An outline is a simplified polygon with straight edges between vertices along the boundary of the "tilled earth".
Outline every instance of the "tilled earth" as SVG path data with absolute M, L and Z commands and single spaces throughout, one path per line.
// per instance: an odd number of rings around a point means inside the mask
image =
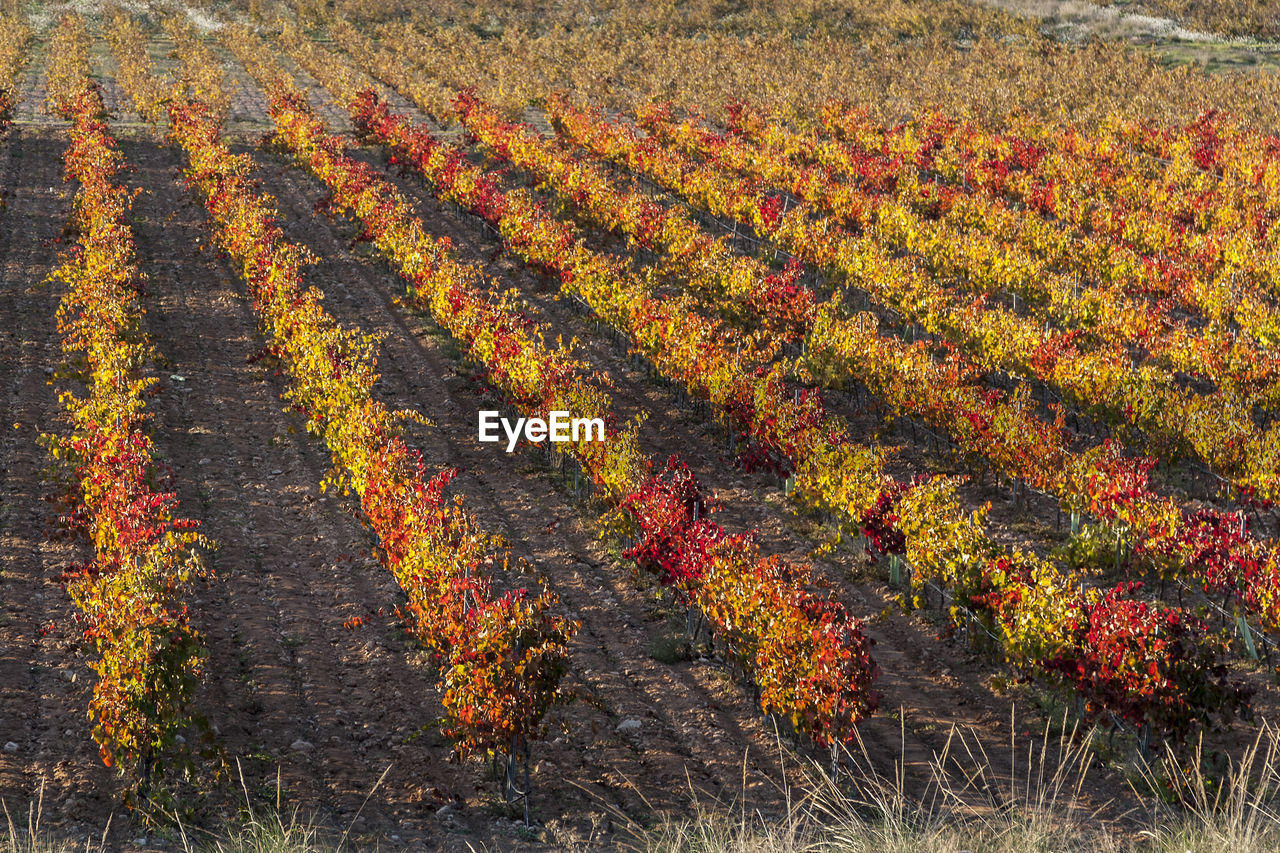
M 433 424 L 405 428 L 430 469 L 460 468 L 452 487 L 487 531 L 503 534 L 524 568 L 502 583 L 551 587 L 564 614 L 583 623 L 571 646 L 573 703 L 552 711 L 545 740 L 534 745 L 532 811 L 541 832 L 529 832 L 485 763 L 453 761 L 436 724 L 442 712 L 433 672 L 391 614 L 400 596 L 348 501 L 318 487 L 332 465 L 323 447 L 282 400 L 283 380 L 253 358 L 263 346 L 245 290 L 233 267 L 210 245 L 203 210 L 182 181 L 182 155 L 130 113 L 118 88 L 107 88 L 138 197 L 132 211 L 139 258 L 146 275 L 146 328 L 160 356 L 152 423 L 158 456 L 169 467 L 182 507 L 219 546 L 193 602 L 193 620 L 209 645 L 208 675 L 197 701 L 226 759 L 180 792 L 178 810 L 188 825 L 213 829 L 235 820 L 240 808 L 297 810 L 328 831 L 387 848 L 562 848 L 575 838 L 609 845 L 665 812 L 690 814 L 695 803 L 772 818 L 783 814 L 812 753 L 793 745 L 756 711 L 748 692 L 716 659 L 681 654 L 686 616 L 599 537 L 602 508 L 556 472 L 541 449 L 509 454 L 476 440 L 477 413 L 495 400 L 438 327 L 400 303 L 400 279 L 353 238 L 357 230 L 314 213 L 323 191 L 317 182 L 254 145 L 269 125 L 263 97 L 242 69 L 232 66 L 237 88 L 229 124 L 241 150 L 253 152 L 262 186 L 277 199 L 286 234 L 320 259 L 307 272 L 337 319 L 380 337 L 378 394 L 391 408 L 418 408 Z M 61 361 L 55 315 L 62 284 L 40 284 L 57 263 L 74 188 L 61 183 L 62 128 L 39 111 L 42 72 L 38 59 L 24 78 L 24 100 L 0 149 L 3 297 L 0 301 L 0 435 L 0 796 L 13 813 L 43 798 L 43 827 L 66 839 L 98 838 L 109 823 L 112 846 L 132 846 L 146 831 L 120 811 L 121 784 L 98 759 L 85 714 L 92 678 L 59 574 L 86 551 L 83 543 L 57 536 L 40 434 L 68 428 L 56 396 L 76 383 L 51 372 Z M 895 615 L 892 592 L 845 547 L 815 562 L 818 577 L 860 618 L 876 642 L 882 712 L 861 727 L 868 763 L 890 779 L 900 765 L 907 791 L 922 794 L 934 779 L 930 766 L 959 728 L 989 770 L 966 794 L 977 808 L 998 807 L 1044 718 L 1014 710 L 1013 698 L 992 689 L 999 665 L 960 641 L 940 641 L 929 618 Z M 621 347 L 555 297 L 553 286 L 521 267 L 478 222 L 439 205 L 415 180 L 388 172 L 416 203 L 429 231 L 453 239 L 459 253 L 523 295 L 552 334 L 580 338 L 579 357 L 610 377 L 618 415 L 650 414 L 641 439 L 656 460 L 676 450 L 725 504 L 719 520 L 730 530 L 756 529 L 765 551 L 809 561 L 814 524 L 786 505 L 775 480 L 735 469 L 722 437 L 705 419 L 677 406 L 674 390 L 647 378 Z M 1121 774 L 1104 768 L 1095 773 L 1086 795 L 1092 808 L 1124 795 Z M 900 462 L 904 475 L 929 466 L 922 449 L 907 447 Z M 873 417 L 847 412 L 868 437 L 882 425 Z M 952 786 L 964 789 L 966 760 L 950 764 Z M 332 119 L 341 113 L 313 86 L 313 98 Z M 162 831 L 149 845 L 176 843 Z

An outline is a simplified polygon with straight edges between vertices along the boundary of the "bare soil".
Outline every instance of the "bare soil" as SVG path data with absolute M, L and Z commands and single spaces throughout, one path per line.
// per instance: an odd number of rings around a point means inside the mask
M 209 647 L 208 677 L 198 699 L 227 761 L 216 779 L 213 764 L 179 795 L 184 822 L 211 830 L 235 820 L 240 807 L 298 809 L 335 835 L 349 828 L 359 844 L 394 849 L 458 849 L 471 842 L 499 849 L 562 849 L 569 837 L 618 844 L 628 822 L 646 826 L 664 812 L 690 813 L 694 800 L 779 817 L 810 753 L 783 738 L 715 658 L 677 654 L 685 616 L 598 535 L 602 508 L 552 469 L 541 450 L 511 454 L 476 441 L 477 413 L 495 400 L 438 327 L 398 302 L 403 285 L 392 271 L 353 240 L 354 228 L 318 217 L 319 184 L 253 146 L 268 125 L 263 95 L 233 63 L 236 94 L 229 123 L 279 207 L 287 234 L 321 259 L 307 273 L 339 320 L 381 337 L 379 395 L 391 408 L 415 407 L 434 423 L 405 429 L 431 470 L 455 466 L 462 472 L 452 486 L 488 531 L 502 534 L 524 566 L 501 583 L 554 589 L 565 614 L 583 623 L 570 651 L 575 702 L 552 712 L 547 739 L 535 745 L 532 810 L 541 832 L 528 832 L 482 763 L 453 761 L 436 724 L 442 712 L 434 673 L 391 613 L 401 597 L 391 576 L 377 564 L 351 502 L 318 489 L 331 464 L 323 447 L 281 400 L 284 379 L 250 359 L 264 347 L 242 281 L 209 242 L 203 210 L 182 182 L 180 152 L 162 145 L 159 131 L 140 125 L 117 88 L 108 87 L 134 184 L 146 190 L 134 204 L 134 227 L 141 262 L 148 276 L 146 327 L 160 355 L 158 393 L 151 403 L 155 442 L 186 514 L 220 545 L 193 603 L 194 621 Z M 66 429 L 56 392 L 74 384 L 47 373 L 61 362 L 54 317 L 62 285 L 37 286 L 57 262 L 71 191 L 61 180 L 62 133 L 37 107 L 42 65 L 38 57 L 24 81 L 26 99 L 0 149 L 3 296 L 0 300 L 0 627 L 0 747 L 0 798 L 17 813 L 44 795 L 44 826 L 71 840 L 98 836 L 110 822 L 112 847 L 125 849 L 146 831 L 119 808 L 120 782 L 98 761 L 85 712 L 92 681 L 59 573 L 85 551 L 83 543 L 54 539 L 39 433 Z M 954 725 L 987 755 L 994 788 L 1008 791 L 1008 774 L 1044 721 L 992 686 L 1000 665 L 958 641 L 939 640 L 928 613 L 904 616 L 893 608 L 893 592 L 846 547 L 815 563 L 824 582 L 868 627 L 881 671 L 882 712 L 861 728 L 870 763 L 887 776 L 904 764 L 907 790 L 924 791 Z M 460 254 L 524 295 L 553 333 L 581 338 L 580 357 L 611 377 L 618 414 L 651 413 L 641 439 L 656 459 L 676 449 L 726 504 L 720 520 L 730 530 L 756 529 L 765 551 L 810 560 L 817 526 L 786 504 L 775 480 L 736 469 L 714 427 L 677 405 L 673 389 L 647 378 L 617 345 L 554 296 L 553 289 L 510 257 L 475 220 L 442 207 L 413 179 L 393 177 L 416 202 L 429 231 L 452 238 Z M 1091 807 L 1127 808 L 1121 772 L 1101 766 L 1085 795 Z M 925 450 L 906 448 L 902 474 L 930 467 Z M 313 85 L 313 99 L 336 121 L 342 113 Z M 850 413 L 869 439 L 879 419 Z M 974 804 L 999 805 L 999 797 L 973 792 Z M 163 830 L 147 846 L 175 846 Z

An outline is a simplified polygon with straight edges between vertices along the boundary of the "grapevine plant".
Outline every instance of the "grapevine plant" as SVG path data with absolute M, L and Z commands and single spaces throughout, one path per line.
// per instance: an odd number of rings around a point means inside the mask
M 152 348 L 141 325 L 140 276 L 130 221 L 131 190 L 116 182 L 126 164 L 107 128 L 100 87 L 87 79 L 87 36 L 82 18 L 67 16 L 59 23 L 51 48 L 52 109 L 71 122 L 65 160 L 65 179 L 79 183 L 70 224 L 77 242 L 50 277 L 68 288 L 57 312 L 64 351 L 82 366 L 86 392 L 64 391 L 60 396 L 72 419 L 70 433 L 45 436 L 54 459 L 71 474 L 72 485 L 63 522 L 86 532 L 93 547 L 93 559 L 71 566 L 62 577 L 78 612 L 77 621 L 96 656 L 90 665 L 98 676 L 88 710 L 103 763 L 132 778 L 140 797 L 150 796 L 153 783 L 175 764 L 185 764 L 182 733 L 201 720 L 191 704 L 205 667 L 205 646 L 190 622 L 187 602 L 193 581 L 208 574 L 201 556 L 213 543 L 198 532 L 199 522 L 177 516 L 177 495 L 155 488 L 163 480 L 148 433 L 145 401 L 153 392 L 155 378 L 145 375 Z

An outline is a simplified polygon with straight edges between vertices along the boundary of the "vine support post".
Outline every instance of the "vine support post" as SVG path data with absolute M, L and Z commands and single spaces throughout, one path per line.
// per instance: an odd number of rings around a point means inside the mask
M 1257 661 L 1259 657 L 1250 627 L 1245 616 L 1237 612 L 1236 616 L 1237 626 L 1246 652 L 1252 661 Z
M 528 828 L 531 824 L 529 795 L 531 790 L 530 774 L 531 750 L 528 739 L 514 733 L 511 737 L 511 745 L 506 764 L 505 799 L 509 803 L 518 798 L 522 800 L 524 824 Z M 523 787 L 517 787 L 516 774 L 522 764 Z

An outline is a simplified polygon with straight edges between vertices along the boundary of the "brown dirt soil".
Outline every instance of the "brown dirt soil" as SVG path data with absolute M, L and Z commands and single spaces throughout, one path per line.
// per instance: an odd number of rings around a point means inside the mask
M 660 812 L 689 813 L 693 798 L 780 816 L 807 752 L 785 744 L 720 662 L 705 657 L 662 663 L 683 632 L 685 616 L 598 537 L 601 508 L 552 471 L 540 450 L 511 454 L 475 440 L 476 413 L 494 400 L 437 326 L 398 303 L 402 283 L 383 263 L 352 241 L 354 228 L 315 215 L 319 184 L 279 160 L 255 152 L 259 178 L 277 200 L 286 233 L 321 259 L 307 273 L 339 320 L 381 337 L 379 395 L 391 408 L 417 407 L 434 426 L 405 425 L 430 470 L 460 468 L 452 487 L 488 531 L 502 534 L 526 568 L 498 580 L 504 586 L 548 586 L 582 628 L 572 644 L 570 678 L 579 700 L 552 713 L 547 740 L 534 746 L 533 815 L 549 831 L 530 836 L 480 762 L 453 762 L 436 725 L 442 711 L 433 673 L 391 612 L 402 596 L 378 561 L 349 501 L 318 489 L 331 464 L 323 447 L 281 399 L 284 379 L 249 359 L 264 346 L 241 280 L 209 242 L 203 210 L 181 181 L 181 152 L 160 145 L 157 131 L 137 126 L 118 88 L 107 89 L 124 122 L 122 149 L 135 170 L 128 179 L 145 190 L 133 207 L 140 262 L 148 274 L 146 327 L 160 356 L 153 426 L 158 456 L 170 469 L 184 515 L 200 519 L 219 548 L 210 558 L 215 574 L 195 592 L 193 618 L 209 647 L 208 678 L 197 699 L 228 761 L 219 779 L 209 764 L 196 784 L 178 791 L 185 821 L 212 829 L 234 820 L 240 806 L 297 808 L 336 835 L 349 827 L 358 843 L 415 849 L 458 849 L 471 842 L 501 849 L 560 849 L 572 835 L 603 845 L 619 842 L 624 819 L 645 825 Z M 0 742 L 18 746 L 0 753 L 0 799 L 20 812 L 44 790 L 45 826 L 72 840 L 95 836 L 113 819 L 112 847 L 124 848 L 145 831 L 118 808 L 121 785 L 98 760 L 84 713 L 92 683 L 59 574 L 84 545 L 50 539 L 39 433 L 66 427 L 48 369 L 60 362 L 54 316 L 61 285 L 32 289 L 54 266 L 71 193 L 61 182 L 62 134 L 38 109 L 39 59 L 23 80 L 26 99 L 0 152 L 0 181 L 8 206 L 0 213 L 4 298 L 0 300 L 0 391 L 4 396 L 0 473 Z M 815 564 L 823 581 L 868 627 L 881 669 L 882 712 L 861 728 L 870 762 L 887 776 L 903 761 L 908 791 L 923 791 L 953 724 L 989 755 L 995 788 L 1008 790 L 1008 769 L 1041 723 L 988 686 L 999 666 L 959 642 L 939 642 L 928 617 L 892 614 L 892 593 L 847 547 Z M 656 459 L 677 447 L 700 479 L 725 499 L 721 522 L 730 530 L 756 529 L 765 551 L 808 560 L 816 525 L 786 504 L 774 480 L 733 468 L 722 438 L 703 418 L 677 407 L 673 389 L 647 379 L 615 344 L 502 251 L 498 242 L 472 219 L 441 207 L 414 179 L 393 177 L 416 202 L 430 232 L 452 238 L 461 254 L 524 295 L 554 334 L 581 338 L 580 357 L 611 377 L 618 414 L 651 413 L 641 439 Z M 262 92 L 233 64 L 237 90 L 230 123 L 248 151 L 268 124 Z M 1091 808 L 1124 795 L 1121 773 L 1101 767 L 1087 792 Z M 910 447 L 900 462 L 904 475 L 933 464 L 921 447 Z M 313 83 L 313 97 L 330 118 L 342 115 Z M 872 416 L 854 420 L 869 436 L 880 427 Z M 159 833 L 148 846 L 174 846 L 173 836 Z M 352 617 L 368 617 L 359 629 L 343 627 Z

